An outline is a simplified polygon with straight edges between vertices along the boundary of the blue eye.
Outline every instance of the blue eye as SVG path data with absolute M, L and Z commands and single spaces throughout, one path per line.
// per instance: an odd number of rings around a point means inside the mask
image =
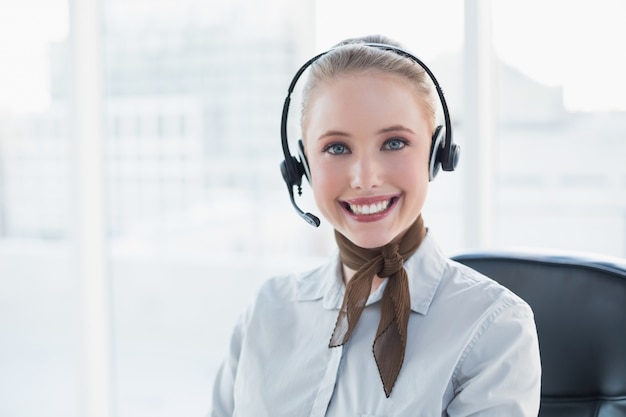
M 327 152 L 333 155 L 340 155 L 344 154 L 349 153 L 347 146 L 341 143 L 333 143 L 328 145 L 324 148 L 324 152 Z
M 403 148 L 408 144 L 406 140 L 399 138 L 394 138 L 387 140 L 383 145 L 382 149 L 387 150 L 396 151 L 394 150 L 399 150 Z

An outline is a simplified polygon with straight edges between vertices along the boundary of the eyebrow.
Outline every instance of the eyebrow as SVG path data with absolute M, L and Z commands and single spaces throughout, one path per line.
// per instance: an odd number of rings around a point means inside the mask
M 414 134 L 414 131 L 404 126 L 400 125 L 395 125 L 379 130 L 376 134 L 381 134 L 398 131 L 402 131 Z M 322 139 L 329 136 L 334 136 L 349 137 L 350 135 L 348 133 L 336 130 L 329 130 L 318 137 L 318 141 Z
M 324 133 L 317 138 L 317 140 L 320 140 L 326 137 L 331 136 L 338 136 L 347 137 L 351 136 L 347 133 L 341 131 L 331 130 Z
M 406 127 L 401 125 L 395 125 L 390 127 L 382 129 L 376 133 L 379 133 L 377 134 L 387 133 L 395 131 L 402 131 L 414 134 L 414 131 L 409 128 Z

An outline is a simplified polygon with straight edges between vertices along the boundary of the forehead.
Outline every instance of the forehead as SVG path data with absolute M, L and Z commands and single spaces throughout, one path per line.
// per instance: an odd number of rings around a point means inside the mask
M 418 94 L 418 89 L 412 80 L 404 76 L 391 72 L 387 72 L 377 69 L 367 69 L 363 70 L 351 70 L 323 78 L 318 80 L 315 92 L 347 82 L 361 81 L 365 83 L 370 82 L 384 82 L 395 85 L 400 85 L 404 88 L 409 89 L 416 94 Z
M 432 99 L 429 95 L 429 91 L 415 81 L 404 75 L 378 69 L 369 69 L 350 70 L 330 75 L 319 77 L 315 77 L 307 83 L 306 93 L 303 97 L 301 119 L 303 127 L 314 103 L 324 96 L 336 95 L 337 89 L 341 88 L 343 84 L 361 81 L 361 88 L 367 88 L 377 80 L 379 84 L 382 82 L 390 87 L 391 90 L 399 88 L 403 90 L 407 94 L 411 94 L 414 99 L 416 104 L 425 109 L 434 126 L 435 116 L 433 108 Z M 351 93 L 355 96 L 359 92 L 356 91 Z
M 315 114 L 330 108 L 334 109 L 351 106 L 347 109 L 378 112 L 385 107 L 402 106 L 408 105 L 417 109 L 425 108 L 425 100 L 421 95 L 419 89 L 415 87 L 411 81 L 399 75 L 370 70 L 368 71 L 350 72 L 326 79 L 319 83 L 309 98 L 309 104 L 303 108 L 306 112 Z
M 319 132 L 329 129 L 357 131 L 365 133 L 369 131 L 377 131 L 392 125 L 398 125 L 409 126 L 413 129 L 421 130 L 429 127 L 428 114 L 425 104 L 417 89 L 412 88 L 409 81 L 399 76 L 378 72 L 360 72 L 347 74 L 329 79 L 320 84 L 312 96 L 303 121 L 303 128 L 306 136 L 317 136 Z

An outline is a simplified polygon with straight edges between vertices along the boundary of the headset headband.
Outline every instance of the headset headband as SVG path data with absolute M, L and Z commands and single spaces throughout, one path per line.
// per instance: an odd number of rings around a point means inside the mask
M 288 88 L 287 95 L 284 102 L 281 121 L 281 138 L 284 156 L 286 160 L 291 157 L 288 143 L 287 132 L 287 125 L 291 96 L 299 79 L 306 70 L 315 62 L 323 56 L 333 51 L 349 46 L 364 46 L 371 47 L 393 52 L 399 55 L 407 58 L 418 64 L 427 74 L 433 83 L 440 101 L 443 113 L 445 130 L 443 154 L 442 169 L 450 171 L 454 170 L 456 162 L 452 156 L 452 130 L 448 107 L 442 90 L 436 78 L 433 73 L 423 61 L 407 51 L 401 48 L 387 44 L 373 43 L 352 43 L 342 45 L 332 48 L 313 57 L 303 64 L 294 76 Z

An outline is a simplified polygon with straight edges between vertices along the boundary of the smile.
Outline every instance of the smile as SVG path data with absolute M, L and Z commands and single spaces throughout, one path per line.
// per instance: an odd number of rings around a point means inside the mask
M 360 215 L 365 215 L 376 214 L 381 212 L 387 209 L 391 202 L 391 200 L 388 200 L 380 202 L 374 204 L 366 205 L 349 204 L 348 206 L 351 212 Z
M 378 215 L 387 211 L 394 203 L 399 198 L 395 196 L 388 199 L 371 202 L 363 201 L 354 201 L 344 202 L 343 204 L 347 211 L 354 215 L 359 216 L 373 216 Z

